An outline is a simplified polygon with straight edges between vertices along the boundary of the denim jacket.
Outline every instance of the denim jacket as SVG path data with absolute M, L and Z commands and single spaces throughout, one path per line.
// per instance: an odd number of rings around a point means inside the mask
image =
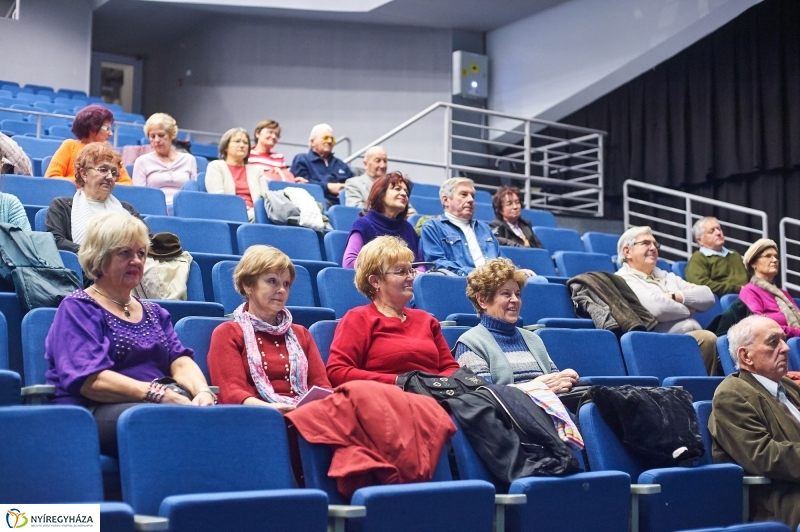
M 438 268 L 448 270 L 463 277 L 476 268 L 464 234 L 458 227 L 446 218 L 431 218 L 423 225 L 421 236 L 421 244 L 424 260 L 428 262 L 434 262 Z M 498 242 L 487 224 L 473 219 L 471 223 L 483 255 L 486 260 L 503 256 Z

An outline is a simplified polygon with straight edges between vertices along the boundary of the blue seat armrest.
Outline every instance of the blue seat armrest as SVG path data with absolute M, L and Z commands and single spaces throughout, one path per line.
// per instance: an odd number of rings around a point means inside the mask
M 336 505 L 328 505 L 328 521 L 329 523 L 328 530 L 334 532 L 345 532 L 346 528 L 346 519 L 361 518 L 366 516 L 366 506 Z
M 546 278 L 548 282 L 553 283 L 562 284 L 566 284 L 570 277 L 558 276 L 542 276 Z
M 55 386 L 49 385 L 33 385 L 24 387 L 21 390 L 21 395 L 24 403 L 34 405 L 38 405 L 47 403 L 47 398 L 55 394 Z
M 631 385 L 636 386 L 640 386 L 657 387 L 659 384 L 657 377 L 643 376 L 580 376 L 580 382 L 592 385 L 613 386 Z
M 538 322 L 546 327 L 555 328 L 570 328 L 591 329 L 595 328 L 594 323 L 591 319 L 579 318 L 541 318 Z
M 142 515 L 138 514 L 134 516 L 134 530 L 137 532 L 165 532 L 169 530 L 169 521 L 167 518 L 158 516 Z

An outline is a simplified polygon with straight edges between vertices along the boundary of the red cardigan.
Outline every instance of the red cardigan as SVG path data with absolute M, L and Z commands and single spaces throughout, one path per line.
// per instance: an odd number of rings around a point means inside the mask
M 406 320 L 385 316 L 377 310 L 374 304 L 370 303 L 347 312 L 336 329 L 327 366 L 328 377 L 334 386 L 355 380 L 373 380 L 393 385 L 398 375 L 414 370 L 420 370 L 434 374 L 449 375 L 455 372 L 459 367 L 442 335 L 438 321 L 425 311 L 405 308 Z
M 220 324 L 213 332 L 208 357 L 208 365 L 212 383 L 221 389 L 217 400 L 222 404 L 242 404 L 249 396 L 263 400 L 256 389 L 249 369 L 242 329 L 235 321 Z M 261 347 L 266 359 L 268 369 L 266 373 L 276 394 L 287 396 L 292 393 L 287 377 L 288 353 L 286 347 L 285 336 L 275 336 L 264 333 L 256 332 L 256 338 L 261 340 Z M 315 385 L 331 389 L 321 357 L 310 333 L 302 326 L 293 324 L 292 329 L 308 360 L 308 389 Z

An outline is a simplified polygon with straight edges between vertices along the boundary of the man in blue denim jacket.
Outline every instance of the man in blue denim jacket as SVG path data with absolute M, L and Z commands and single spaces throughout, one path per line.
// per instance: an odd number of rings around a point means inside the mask
M 464 276 L 488 260 L 503 256 L 498 242 L 487 223 L 473 219 L 475 196 L 474 182 L 467 178 L 450 178 L 442 184 L 439 195 L 445 211 L 443 217 L 429 219 L 422 228 L 421 243 L 424 261 L 436 263 L 437 269 L 449 271 L 455 275 Z M 532 270 L 522 269 L 529 277 L 535 275 Z

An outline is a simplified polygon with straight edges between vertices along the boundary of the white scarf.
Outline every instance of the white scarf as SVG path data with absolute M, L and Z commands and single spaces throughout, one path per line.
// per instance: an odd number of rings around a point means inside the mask
M 86 227 L 89 221 L 97 214 L 102 211 L 127 212 L 118 200 L 114 196 L 110 194 L 104 202 L 92 201 L 87 198 L 82 188 L 74 194 L 71 215 L 71 221 L 72 241 L 80 245 L 85 237 Z

